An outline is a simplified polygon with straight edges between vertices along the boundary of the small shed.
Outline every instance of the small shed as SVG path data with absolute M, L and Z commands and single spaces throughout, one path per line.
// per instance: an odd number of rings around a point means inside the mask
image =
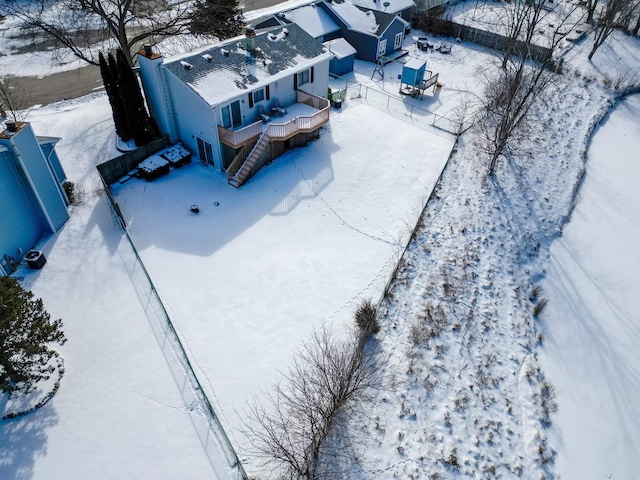
M 404 64 L 401 77 L 401 80 L 403 87 L 405 84 L 411 87 L 419 88 L 422 86 L 422 82 L 424 78 L 426 67 L 426 61 L 415 58 L 411 58 L 408 62 Z
M 326 42 L 323 44 L 332 55 L 329 68 L 330 74 L 340 76 L 353 71 L 356 49 L 348 42 L 343 37 Z

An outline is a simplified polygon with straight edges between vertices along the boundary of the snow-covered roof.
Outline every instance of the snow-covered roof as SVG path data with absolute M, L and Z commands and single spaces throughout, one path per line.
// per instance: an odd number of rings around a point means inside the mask
M 419 70 L 424 67 L 426 63 L 424 60 L 416 58 L 410 58 L 404 65 L 405 68 L 408 68 L 414 70 Z
M 254 39 L 254 51 L 247 50 L 246 37 L 237 37 L 231 40 L 186 56 L 180 56 L 165 60 L 164 67 L 189 86 L 210 105 L 215 105 L 223 101 L 237 97 L 241 92 L 254 90 L 316 64 L 322 59 L 329 58 L 330 54 L 324 50 L 323 46 L 296 24 L 291 24 L 284 26 L 274 27 L 257 34 Z
M 349 29 L 361 32 L 372 34 L 377 34 L 380 27 L 375 15 L 372 11 L 364 11 L 348 1 L 338 3 L 334 2 L 327 4 L 345 23 Z
M 339 38 L 323 43 L 323 44 L 336 58 L 341 59 L 345 58 L 351 55 L 355 55 L 357 52 L 355 48 L 346 40 L 343 38 Z
M 290 22 L 296 23 L 310 35 L 315 38 L 323 36 L 340 30 L 340 28 L 329 16 L 322 8 L 318 8 L 315 3 L 291 10 L 283 12 L 280 15 Z
M 343 0 L 335 1 L 321 3 L 333 11 L 345 24 L 349 29 L 355 31 L 372 35 L 381 36 L 394 21 L 399 21 L 406 25 L 410 25 L 405 20 L 395 14 L 387 13 L 376 10 L 368 10 L 362 7 L 357 6 L 351 2 Z
M 413 0 L 351 0 L 352 3 L 358 6 L 371 10 L 375 10 L 393 14 L 400 13 L 416 6 Z

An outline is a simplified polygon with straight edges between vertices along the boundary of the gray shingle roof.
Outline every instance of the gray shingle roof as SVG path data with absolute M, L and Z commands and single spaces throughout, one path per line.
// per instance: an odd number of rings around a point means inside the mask
M 325 53 L 321 44 L 295 24 L 266 29 L 255 36 L 255 52 L 247 51 L 245 37 L 237 38 L 191 55 L 165 60 L 164 64 L 166 68 L 181 80 L 196 90 L 205 100 L 211 104 L 224 97 L 231 97 L 256 86 L 260 83 L 268 83 L 268 79 L 297 66 L 304 66 Z

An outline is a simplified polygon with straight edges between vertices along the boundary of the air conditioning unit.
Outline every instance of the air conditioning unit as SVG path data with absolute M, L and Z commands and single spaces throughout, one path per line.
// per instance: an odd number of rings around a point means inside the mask
M 42 251 L 35 250 L 31 250 L 24 256 L 27 262 L 27 266 L 32 269 L 40 269 L 46 264 L 46 259 Z

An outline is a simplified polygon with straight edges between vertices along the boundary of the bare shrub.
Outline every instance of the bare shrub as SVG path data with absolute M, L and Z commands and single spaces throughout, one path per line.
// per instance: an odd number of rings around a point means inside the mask
M 530 298 L 531 301 L 535 301 L 540 298 L 543 292 L 543 288 L 542 286 L 538 284 L 533 287 L 529 298 Z
M 376 309 L 370 299 L 363 300 L 357 308 L 355 314 L 356 325 L 362 334 L 368 336 L 372 334 L 377 334 L 380 330 Z
M 275 386 L 265 392 L 262 400 L 255 397 L 250 401 L 243 428 L 250 445 L 250 453 L 270 467 L 277 478 L 315 479 L 320 478 L 344 478 L 343 469 L 347 463 L 353 461 L 352 449 L 354 439 L 347 434 L 347 419 L 364 418 L 364 407 L 372 400 L 372 389 L 376 387 L 378 380 L 373 352 L 360 332 L 353 332 L 346 341 L 338 341 L 326 326 L 312 334 L 312 338 L 295 354 L 293 363 Z
M 536 304 L 534 307 L 533 312 L 534 317 L 538 317 L 543 313 L 546 308 L 548 304 L 548 300 L 545 298 L 541 298 Z

